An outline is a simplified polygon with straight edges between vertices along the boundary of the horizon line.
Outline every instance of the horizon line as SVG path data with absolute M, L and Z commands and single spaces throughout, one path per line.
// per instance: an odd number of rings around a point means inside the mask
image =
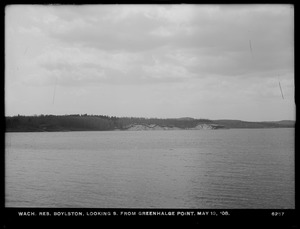
M 13 115 L 7 115 L 9 116 L 4 115 L 5 119 L 7 117 L 16 117 L 20 116 L 29 117 L 48 116 L 70 116 L 74 115 L 85 116 L 104 116 L 120 118 L 135 118 L 154 119 L 185 119 L 204 120 L 208 120 L 212 121 L 223 120 L 239 121 L 248 122 L 273 122 L 288 121 L 292 121 L 296 122 L 296 119 L 287 119 L 262 121 L 255 120 L 257 121 L 242 120 L 244 119 L 228 118 L 211 119 L 209 118 L 201 118 L 187 117 L 189 116 L 175 118 L 173 117 L 164 118 L 154 117 L 147 117 L 127 116 L 121 116 L 102 114 L 84 114 L 75 113 L 71 114 L 41 114 L 25 115 L 21 114 Z

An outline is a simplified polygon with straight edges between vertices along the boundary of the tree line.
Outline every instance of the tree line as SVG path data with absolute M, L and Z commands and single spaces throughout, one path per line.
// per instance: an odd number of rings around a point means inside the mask
M 136 124 L 148 125 L 155 124 L 164 127 L 175 127 L 185 129 L 194 127 L 200 124 L 216 124 L 223 128 L 293 128 L 295 125 L 295 121 L 286 120 L 275 122 L 248 122 L 237 120 L 212 120 L 204 119 L 182 118 L 170 118 L 166 119 L 135 117 L 120 117 L 104 115 L 73 114 L 72 114 L 68 115 L 45 115 L 23 116 L 21 115 L 5 117 L 6 132 L 18 132 L 41 131 L 94 131 L 121 130 L 125 130 L 130 126 Z
M 192 119 L 188 120 L 174 119 L 144 118 L 130 117 L 121 117 L 102 115 L 74 114 L 69 115 L 41 115 L 27 116 L 17 115 L 19 116 L 6 117 L 6 131 L 55 131 L 92 130 L 102 131 L 120 129 L 125 129 L 129 126 L 135 124 L 142 124 L 147 125 L 154 124 L 162 126 L 185 128 L 190 128 L 194 127 L 200 123 L 211 123 L 211 121 L 206 119 Z

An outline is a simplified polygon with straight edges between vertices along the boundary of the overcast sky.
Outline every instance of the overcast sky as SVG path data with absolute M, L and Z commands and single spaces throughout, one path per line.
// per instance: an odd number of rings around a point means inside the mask
M 264 121 L 290 119 L 295 119 L 294 87 L 294 8 L 290 5 L 83 5 L 78 6 L 12 5 L 6 8 L 5 23 L 5 112 L 7 116 L 20 114 L 24 115 L 45 114 L 97 114 L 115 116 L 121 116 L 171 118 L 186 117 L 217 119 L 237 119 L 253 121 Z M 282 89 L 281 95 L 279 81 Z

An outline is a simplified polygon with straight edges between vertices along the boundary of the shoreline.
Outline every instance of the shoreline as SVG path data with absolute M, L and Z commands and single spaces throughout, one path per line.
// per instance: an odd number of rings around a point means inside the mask
M 229 128 L 209 129 L 179 129 L 181 128 L 175 129 L 162 130 L 164 129 L 157 130 L 132 130 L 124 129 L 102 130 L 86 130 L 88 129 L 82 130 L 18 130 L 5 130 L 4 133 L 34 133 L 53 132 L 107 132 L 120 131 L 124 132 L 128 131 L 129 132 L 136 131 L 140 132 L 141 131 L 172 131 L 177 130 L 181 131 L 182 130 L 201 131 L 220 130 L 242 129 L 291 129 L 291 128 L 295 129 L 295 127 L 250 127 L 246 128 L 245 127 L 241 128 Z
M 246 129 L 283 128 L 294 128 L 296 124 L 296 121 L 288 120 L 284 120 L 272 122 L 252 122 L 237 120 L 227 120 L 225 119 L 217 120 L 185 118 L 175 119 L 158 119 L 154 118 L 150 119 L 142 118 L 122 118 L 105 116 L 70 115 L 66 116 L 38 116 L 34 117 L 30 116 L 5 117 L 5 132 L 59 132 L 82 131 L 144 131 L 167 130 L 205 130 L 228 129 Z

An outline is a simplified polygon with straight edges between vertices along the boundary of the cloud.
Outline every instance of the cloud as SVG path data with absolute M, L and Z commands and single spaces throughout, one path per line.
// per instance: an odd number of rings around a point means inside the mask
M 177 79 L 188 78 L 192 76 L 192 75 L 187 69 L 182 66 L 178 66 L 169 64 L 164 64 L 156 63 L 155 65 L 151 66 L 143 66 L 143 72 L 145 76 L 146 77 L 150 77 L 156 79 L 164 79 L 169 81 L 169 80 L 173 78 Z
M 225 6 L 212 6 L 190 5 L 186 6 L 176 5 L 172 7 L 160 6 L 132 6 L 113 6 L 85 7 L 57 8 L 51 12 L 55 15 L 44 19 L 49 36 L 67 44 L 98 49 L 102 51 L 113 52 L 138 52 L 142 53 L 162 49 L 168 53 L 177 52 L 187 53 L 187 55 L 194 55 L 193 60 L 194 66 L 189 70 L 194 72 L 198 71 L 204 74 L 242 75 L 249 71 L 264 71 L 271 69 L 289 68 L 293 67 L 293 42 L 291 34 L 293 23 L 289 6 L 263 6 L 259 7 L 245 6 L 235 6 L 231 7 Z M 248 42 L 252 44 L 251 50 Z
M 85 5 L 75 6 L 67 5 L 43 6 L 33 5 L 10 7 L 6 14 L 6 85 L 11 99 L 13 92 L 17 94 L 19 89 L 25 94 L 30 88 L 32 96 L 28 100 L 44 89 L 51 95 L 44 94 L 51 103 L 54 84 L 64 88 L 60 92 L 67 96 L 62 100 L 60 108 L 65 109 L 64 103 L 80 102 L 80 106 L 95 112 L 100 110 L 90 108 L 87 102 L 97 98 L 104 103 L 107 96 L 113 100 L 114 107 L 107 105 L 106 110 L 114 114 L 129 106 L 133 113 L 143 114 L 146 110 L 152 112 L 144 106 L 145 102 L 153 105 L 152 109 L 165 114 L 182 114 L 188 110 L 194 115 L 206 109 L 208 114 L 235 107 L 246 107 L 248 102 L 253 108 L 258 104 L 268 104 L 272 101 L 282 100 L 278 86 L 279 80 L 286 99 L 292 102 L 294 93 L 294 69 L 293 10 L 290 5 L 182 5 Z M 78 89 L 87 92 L 79 95 L 75 93 Z M 141 108 L 139 112 L 133 106 L 132 100 L 136 102 L 135 107 Z M 211 104 L 217 104 L 218 109 L 212 108 Z M 163 107 L 169 104 L 172 108 Z
M 168 57 L 162 57 L 154 54 L 144 55 L 137 53 L 123 53 L 125 52 L 112 53 L 96 50 L 88 50 L 85 48 L 61 48 L 53 50 L 49 50 L 37 57 L 35 61 L 42 70 L 43 77 L 39 77 L 39 82 L 42 78 L 45 79 L 46 84 L 55 82 L 52 80 L 58 78 L 60 84 L 67 86 L 84 85 L 96 85 L 101 83 L 116 84 L 141 84 L 167 82 L 172 82 L 180 81 L 186 78 L 195 77 L 184 66 L 165 60 Z

